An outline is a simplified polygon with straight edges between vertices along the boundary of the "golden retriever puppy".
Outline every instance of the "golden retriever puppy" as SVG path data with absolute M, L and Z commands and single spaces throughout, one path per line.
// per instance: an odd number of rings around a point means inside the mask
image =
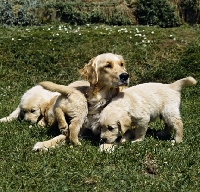
M 183 125 L 181 120 L 179 107 L 181 101 L 180 96 L 181 96 L 180 92 L 182 88 L 196 84 L 196 80 L 192 77 L 187 77 L 174 82 L 170 84 L 152 83 L 148 83 L 142 84 L 128 88 L 119 93 L 103 110 L 100 115 L 101 133 L 101 139 L 106 143 L 111 143 L 115 142 L 118 136 L 122 135 L 121 143 L 127 140 L 125 133 L 134 126 L 135 137 L 133 142 L 138 141 L 142 141 L 144 138 L 148 127 L 148 123 L 154 120 L 158 117 L 161 117 L 165 124 L 164 130 L 159 133 L 159 136 L 166 136 L 170 135 L 172 128 L 175 132 L 174 138 L 176 143 L 180 143 L 182 141 L 183 133 Z
M 25 120 L 33 124 L 37 123 L 37 124 L 41 126 L 45 126 L 46 124 L 46 122 L 44 118 L 45 112 L 50 106 L 54 101 L 59 94 L 58 92 L 52 92 L 43 88 L 42 86 L 38 85 L 36 85 L 25 92 L 21 98 L 21 100 L 18 106 L 9 116 L 1 118 L 0 121 L 1 122 L 5 122 L 12 121 L 12 120 L 20 118 Z
M 58 123 L 58 126 L 60 130 L 63 135 L 66 135 L 67 139 L 69 137 L 70 142 L 76 145 L 81 145 L 80 141 L 79 143 L 78 135 L 88 113 L 87 100 L 83 92 L 84 86 L 82 86 L 81 87 L 81 91 L 71 86 L 68 86 L 60 85 L 50 82 L 47 81 L 45 82 L 38 83 L 43 87 L 51 91 L 59 92 L 61 95 L 58 96 L 55 101 L 53 105 L 53 109 L 48 112 L 47 113 L 48 122 L 52 125 L 56 122 Z M 85 90 L 89 87 L 89 83 L 85 80 Z M 70 120 L 69 127 L 66 118 L 70 119 L 69 122 Z M 84 80 L 80 83 L 82 85 L 83 85 Z M 69 136 L 68 134 L 69 131 Z
M 128 85 L 129 81 L 129 76 L 126 70 L 125 66 L 125 62 L 122 56 L 111 53 L 104 53 L 93 58 L 80 71 L 81 76 L 91 84 L 85 93 L 87 99 L 88 107 L 88 112 L 86 120 L 84 122 L 82 127 L 89 128 L 96 134 L 100 134 L 99 123 L 99 115 L 102 110 L 112 99 L 115 96 L 124 88 Z M 34 150 L 40 149 L 43 150 L 46 146 L 50 148 L 50 147 L 55 145 L 55 142 L 59 144 L 59 136 L 55 139 L 50 139 L 49 141 L 45 141 L 45 144 L 41 142 L 37 145 L 34 146 Z M 60 139 L 63 140 L 63 135 L 60 135 Z

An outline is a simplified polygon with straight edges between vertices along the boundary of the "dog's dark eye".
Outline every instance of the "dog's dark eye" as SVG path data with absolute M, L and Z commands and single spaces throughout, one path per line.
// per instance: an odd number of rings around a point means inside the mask
M 108 130 L 111 131 L 114 129 L 113 127 L 109 126 L 108 125 Z
M 121 63 L 120 66 L 123 67 L 124 65 L 124 63 Z
M 31 113 L 33 113 L 37 110 L 31 109 Z
M 104 67 L 107 68 L 112 68 L 112 67 L 111 63 L 106 63 L 108 64 Z

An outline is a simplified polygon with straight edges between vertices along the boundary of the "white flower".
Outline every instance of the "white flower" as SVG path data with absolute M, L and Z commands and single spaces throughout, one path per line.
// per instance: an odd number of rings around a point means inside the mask
M 150 32 L 153 34 L 154 34 L 154 31 Z
M 10 39 L 13 41 L 14 39 L 15 38 Z

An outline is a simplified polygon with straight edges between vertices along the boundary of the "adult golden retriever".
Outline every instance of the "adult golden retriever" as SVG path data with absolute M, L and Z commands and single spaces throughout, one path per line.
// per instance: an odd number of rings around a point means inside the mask
M 125 62 L 122 56 L 111 53 L 104 53 L 93 58 L 80 71 L 81 76 L 86 80 L 89 81 L 90 85 L 85 94 L 87 99 L 88 107 L 88 112 L 86 120 L 84 122 L 83 127 L 90 128 L 96 134 L 100 134 L 99 123 L 99 117 L 100 113 L 105 106 L 111 101 L 113 97 L 117 95 L 122 89 L 128 85 L 129 81 L 129 76 L 126 70 L 125 66 Z M 65 135 L 60 135 L 55 138 L 44 142 L 40 142 L 36 143 L 33 149 L 36 150 L 44 150 L 56 145 L 65 139 Z M 48 89 L 52 89 L 48 87 L 44 87 Z
M 148 127 L 148 123 L 154 120 L 158 117 L 161 117 L 165 124 L 164 130 L 159 133 L 158 136 L 166 137 L 170 135 L 172 129 L 176 132 L 174 138 L 176 143 L 180 143 L 182 141 L 183 133 L 183 126 L 180 114 L 180 110 L 179 108 L 181 100 L 181 96 L 180 92 L 182 88 L 196 84 L 196 80 L 192 77 L 187 77 L 174 82 L 170 84 L 154 83 L 148 83 L 142 84 L 128 88 L 119 93 L 103 110 L 100 115 L 101 133 L 101 139 L 106 143 L 111 143 L 115 142 L 119 135 L 122 136 L 121 142 L 125 142 L 127 139 L 125 134 L 131 127 L 135 127 L 134 131 L 135 135 L 133 142 L 138 141 L 142 141 L 144 138 Z

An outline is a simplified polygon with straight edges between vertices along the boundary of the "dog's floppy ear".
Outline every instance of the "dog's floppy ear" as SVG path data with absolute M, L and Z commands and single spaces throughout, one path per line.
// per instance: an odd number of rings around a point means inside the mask
M 82 77 L 88 81 L 93 84 L 96 84 L 98 81 L 97 63 L 95 61 L 95 57 L 91 59 L 88 64 L 85 65 L 84 68 L 79 71 Z
M 40 104 L 39 108 L 40 107 L 41 114 L 44 118 L 45 114 L 45 113 L 49 107 L 49 103 L 45 102 L 41 104 Z
M 122 118 L 117 122 L 119 130 L 122 134 L 123 136 L 124 134 L 129 128 L 131 124 L 131 118 L 129 116 L 125 116 Z

